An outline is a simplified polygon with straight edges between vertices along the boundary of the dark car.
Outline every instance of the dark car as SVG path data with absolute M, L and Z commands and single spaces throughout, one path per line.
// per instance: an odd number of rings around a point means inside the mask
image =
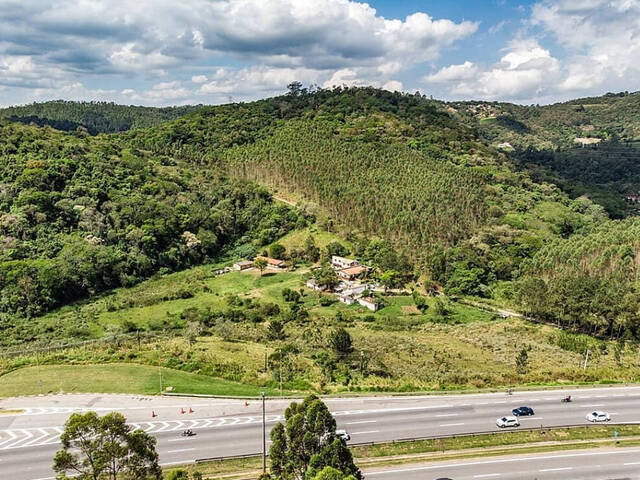
M 534 411 L 531 407 L 521 406 L 523 407 L 516 408 L 512 410 L 512 414 L 515 416 L 529 416 L 534 415 Z

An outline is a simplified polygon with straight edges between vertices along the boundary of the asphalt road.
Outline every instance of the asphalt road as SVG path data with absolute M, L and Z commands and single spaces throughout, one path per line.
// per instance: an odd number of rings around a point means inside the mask
M 365 479 L 370 480 L 420 480 L 449 478 L 455 480 L 476 480 L 481 479 L 514 480 L 640 480 L 640 448 L 627 449 L 605 449 L 594 451 L 577 451 L 531 455 L 475 459 L 464 461 L 425 464 L 419 465 L 404 465 L 365 472 Z
M 591 410 L 609 411 L 613 422 L 640 422 L 640 387 L 619 387 L 564 391 L 516 392 L 512 395 L 499 394 L 405 397 L 376 397 L 326 400 L 340 427 L 346 429 L 352 437 L 351 443 L 394 440 L 416 437 L 500 430 L 495 425 L 496 418 L 510 413 L 512 408 L 524 405 L 534 408 L 536 415 L 521 418 L 522 427 L 531 427 L 587 424 L 585 417 Z M 185 399 L 171 399 L 171 405 L 159 405 L 164 399 L 144 399 L 149 403 L 142 406 L 126 403 L 132 397 L 122 397 L 123 412 L 132 423 L 157 437 L 161 463 L 166 464 L 185 463 L 200 458 L 255 453 L 261 450 L 261 413 L 259 401 L 247 406 L 238 401 L 225 404 L 218 400 L 187 400 L 198 403 L 191 415 L 176 406 Z M 65 398 L 56 398 L 55 407 L 47 407 L 47 396 L 40 399 L 40 407 L 30 407 L 22 414 L 0 416 L 0 477 L 15 480 L 34 480 L 54 477 L 50 467 L 52 458 L 59 447 L 58 438 L 62 424 L 71 411 L 95 409 L 101 412 L 117 407 L 119 397 L 102 397 L 76 401 L 72 407 L 64 408 Z M 282 418 L 282 413 L 289 401 L 267 401 L 267 424 L 269 428 Z M 179 434 L 186 428 L 193 428 L 195 437 L 184 438 Z M 568 404 L 559 402 L 568 393 L 575 400 Z M 394 473 L 372 473 L 371 478 Z M 159 416 L 152 418 L 148 414 L 151 409 Z M 417 473 L 418 477 L 402 476 L 402 478 L 426 478 Z M 531 478 L 561 478 L 537 476 Z M 502 475 L 511 474 L 508 468 Z M 540 459 L 544 463 L 552 460 Z M 535 471 L 537 464 L 530 467 Z

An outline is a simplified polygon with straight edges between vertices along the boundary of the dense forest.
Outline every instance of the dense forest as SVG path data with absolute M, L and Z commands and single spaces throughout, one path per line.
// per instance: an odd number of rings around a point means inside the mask
M 293 83 L 287 95 L 249 103 L 171 110 L 151 109 L 146 129 L 143 120 L 120 123 L 118 119 L 144 117 L 144 111 L 124 106 L 109 118 L 110 104 L 49 103 L 49 118 L 78 123 L 83 111 L 107 115 L 107 128 L 58 130 L 7 122 L 2 128 L 0 208 L 2 310 L 28 316 L 119 285 L 128 286 L 157 272 L 180 269 L 210 260 L 220 253 L 246 244 L 265 245 L 319 213 L 347 237 L 376 237 L 388 242 L 413 264 L 414 278 L 427 288 L 438 284 L 452 295 L 473 295 L 521 306 L 535 318 L 569 328 L 605 336 L 639 335 L 637 303 L 637 242 L 621 233 L 637 231 L 637 220 L 611 221 L 631 214 L 619 194 L 635 186 L 639 163 L 633 141 L 639 137 L 638 94 L 611 96 L 544 107 L 475 102 L 447 104 L 418 95 L 396 93 L 370 88 L 305 89 Z M 296 210 L 274 205 L 269 192 L 302 201 Z M 575 148 L 576 135 L 601 138 L 599 145 Z M 511 149 L 495 148 L 504 141 L 513 144 Z M 125 129 L 118 134 L 88 134 Z M 613 245 L 614 256 L 603 246 Z M 590 252 L 578 247 L 592 244 Z M 573 301 L 562 302 L 571 293 Z
M 192 111 L 198 110 L 202 106 L 191 106 L 156 108 L 137 106 L 125 106 L 107 102 L 76 102 L 59 100 L 21 106 L 9 107 L 0 109 L 0 119 L 29 125 L 50 126 L 58 130 L 69 131 L 84 129 L 91 134 L 120 132 L 135 128 L 151 127 L 165 121 L 177 118 Z
M 225 179 L 218 172 L 199 169 L 166 157 L 152 157 L 120 144 L 117 138 L 63 133 L 52 129 L 11 124 L 0 127 L 0 268 L 0 311 L 22 315 L 36 315 L 57 306 L 119 286 L 130 286 L 157 272 L 178 270 L 207 261 L 238 242 L 245 243 L 255 240 L 259 244 L 271 242 L 304 221 L 288 208 L 274 204 L 269 193 L 260 186 Z

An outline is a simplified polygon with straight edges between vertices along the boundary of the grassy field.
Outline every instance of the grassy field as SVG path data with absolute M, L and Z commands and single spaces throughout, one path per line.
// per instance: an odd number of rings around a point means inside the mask
M 262 389 L 253 386 L 170 369 L 132 364 L 109 364 L 107 365 L 48 365 L 23 368 L 0 377 L 0 397 L 6 397 L 55 393 L 118 393 L 159 394 L 161 380 L 164 391 L 235 396 L 259 396 L 262 390 L 268 395 L 278 395 L 279 391 L 272 389 Z
M 523 385 L 560 385 L 586 383 L 636 382 L 640 377 L 640 359 L 637 346 L 597 340 L 515 318 L 503 319 L 481 309 L 444 299 L 444 313 L 436 307 L 436 299 L 429 299 L 427 312 L 419 314 L 411 296 L 386 296 L 384 308 L 374 314 L 359 305 L 348 306 L 305 288 L 307 269 L 261 275 L 256 271 L 236 272 L 215 276 L 216 265 L 208 265 L 169 275 L 159 276 L 130 289 L 116 290 L 93 301 L 75 305 L 31 321 L 40 328 L 56 332 L 75 322 L 86 326 L 92 337 L 105 336 L 100 343 L 0 358 L 0 396 L 45 391 L 107 391 L 155 393 L 159 390 L 158 367 L 168 368 L 169 381 L 176 391 L 228 395 L 255 395 L 260 389 L 278 390 L 281 381 L 285 390 L 330 393 L 355 392 L 397 392 L 467 390 Z M 353 340 L 353 352 L 344 358 L 336 358 L 327 339 L 335 328 L 346 328 Z M 295 314 L 287 318 L 293 306 L 282 297 L 283 287 L 303 292 Z M 193 322 L 203 327 L 190 344 L 182 329 Z M 282 319 L 284 328 L 281 338 L 270 338 L 270 324 Z M 525 349 L 527 358 L 524 368 L 516 370 L 516 359 Z M 592 352 L 587 370 L 582 370 L 583 355 L 588 347 Z M 154 336 L 136 343 L 136 329 Z M 268 305 L 277 306 L 278 315 L 262 313 Z M 100 382 L 84 384 L 78 378 L 100 378 Z M 92 369 L 104 369 L 105 376 L 92 374 Z M 118 335 L 128 331 L 133 337 L 123 340 Z M 40 365 L 37 369 L 18 369 Z

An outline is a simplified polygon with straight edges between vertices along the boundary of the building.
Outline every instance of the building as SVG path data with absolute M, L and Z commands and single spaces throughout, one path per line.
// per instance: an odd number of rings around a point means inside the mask
M 378 310 L 378 305 L 375 299 L 371 297 L 363 297 L 358 299 L 358 303 L 362 306 L 363 306 L 374 312 Z
M 253 267 L 253 262 L 245 260 L 244 260 L 236 262 L 233 266 L 233 270 L 240 271 L 248 269 Z
M 345 269 L 359 265 L 359 261 L 358 260 L 337 256 L 332 256 L 331 261 L 333 267 L 339 270 Z
M 351 267 L 340 270 L 337 271 L 337 275 L 343 279 L 352 281 L 360 277 L 364 273 L 368 270 L 367 267 L 360 265 L 356 265 Z
M 306 282 L 306 286 L 311 289 L 317 291 L 323 291 L 327 290 L 327 286 L 325 285 L 318 285 L 315 279 L 311 278 Z
M 285 262 L 282 260 L 276 259 L 269 257 L 261 256 L 257 258 L 259 258 L 264 259 L 267 263 L 268 267 L 276 268 L 280 269 L 285 267 Z
M 351 305 L 355 303 L 356 301 L 349 291 L 349 293 L 344 292 L 338 295 L 338 297 L 339 301 L 347 305 Z

